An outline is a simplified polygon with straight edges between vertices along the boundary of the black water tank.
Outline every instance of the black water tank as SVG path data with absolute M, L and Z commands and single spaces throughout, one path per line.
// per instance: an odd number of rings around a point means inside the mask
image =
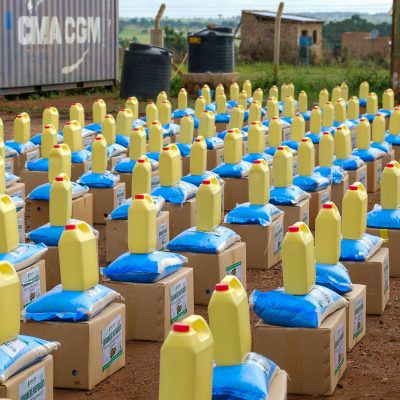
M 208 28 L 195 33 L 188 33 L 188 50 L 189 63 L 188 71 L 194 73 L 208 72 L 225 73 L 234 71 L 234 48 L 232 28 L 226 27 L 217 27 L 213 28 Z
M 127 98 L 131 96 L 135 96 L 140 100 L 147 100 L 154 99 L 160 91 L 164 91 L 169 93 L 170 89 L 171 73 L 171 61 L 172 53 L 168 50 L 154 46 L 135 43 L 131 43 L 128 49 L 125 50 L 120 87 L 120 97 Z

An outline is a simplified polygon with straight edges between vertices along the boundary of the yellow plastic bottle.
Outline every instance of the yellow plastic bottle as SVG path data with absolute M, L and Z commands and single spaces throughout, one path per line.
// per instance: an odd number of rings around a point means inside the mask
M 360 112 L 360 107 L 358 98 L 355 96 L 353 96 L 349 99 L 348 104 L 348 119 L 352 120 L 356 120 L 359 118 Z
M 61 174 L 57 176 L 52 184 L 50 191 L 49 214 L 50 224 L 53 226 L 64 226 L 68 224 L 72 216 L 72 188 L 70 180 L 66 174 Z
M 196 195 L 196 230 L 201 231 L 210 232 L 215 230 L 221 222 L 221 212 L 222 204 L 221 206 L 222 196 L 221 187 L 219 181 L 214 177 L 209 179 L 203 180 Z
M 244 118 L 244 110 L 242 106 L 238 105 L 233 108 L 231 114 L 230 119 L 228 125 L 228 130 L 230 129 L 237 128 L 241 130 L 243 128 Z
M 350 157 L 352 150 L 351 139 L 351 135 L 349 129 L 346 125 L 342 125 L 336 129 L 336 132 L 334 136 L 334 145 L 337 159 L 346 159 Z
M 107 143 L 103 135 L 100 134 L 96 136 L 92 146 L 92 173 L 104 174 L 107 169 Z
M 381 201 L 381 205 L 383 209 L 398 209 L 400 206 L 400 166 L 397 161 L 393 161 L 388 163 L 384 169 L 381 178 L 381 192 L 380 197 Z
M 80 221 L 76 223 L 66 225 L 59 241 L 59 254 L 60 264 L 61 282 L 64 290 L 77 291 L 85 291 L 97 285 L 99 281 L 99 274 L 98 257 L 97 240 L 90 226 L 84 222 Z
M 187 92 L 185 88 L 181 88 L 179 93 L 178 96 L 178 108 L 179 110 L 183 110 L 187 108 Z
M 329 91 L 325 88 L 321 90 L 319 94 L 319 99 L 318 103 L 321 108 L 328 102 L 329 102 Z
M 315 258 L 318 263 L 327 264 L 335 264 L 340 260 L 341 244 L 341 217 L 336 205 L 332 202 L 328 202 L 323 204 L 322 208 L 320 209 L 315 221 Z
M 291 82 L 290 81 L 287 85 L 287 95 L 292 97 L 295 98 L 295 87 L 293 83 Z
M 133 119 L 136 120 L 138 119 L 139 113 L 139 103 L 136 97 L 129 97 L 125 103 L 125 108 L 127 108 L 131 110 L 133 114 Z
M 342 208 L 342 232 L 343 238 L 357 240 L 361 239 L 366 230 L 366 224 L 368 201 L 367 193 L 364 187 L 359 181 L 350 186 L 343 199 Z
M 63 132 L 64 143 L 66 143 L 72 153 L 83 150 L 82 128 L 78 120 L 73 120 L 65 123 L 64 127 Z
M 181 119 L 180 123 L 179 142 L 183 144 L 190 144 L 193 142 L 194 132 L 194 121 L 192 117 L 190 115 L 186 114 Z
M 238 365 L 242 363 L 244 358 L 251 350 L 251 342 L 250 319 L 248 299 L 246 291 L 239 280 L 234 276 L 228 275 L 216 286 L 209 303 L 208 308 L 210 327 L 214 340 L 214 358 L 217 366 L 223 366 Z
M 340 86 L 335 86 L 332 91 L 332 100 L 331 100 L 334 105 L 337 101 L 338 100 L 342 98 L 341 94 L 341 90 Z
M 20 286 L 21 286 L 18 275 L 13 266 L 9 262 L 1 261 L 0 264 L 0 311 L 1 316 L 0 333 L 0 345 L 16 339 L 20 332 Z
M 19 245 L 19 237 L 17 219 L 16 208 L 12 200 L 9 196 L 5 194 L 1 194 L 0 197 L 0 253 L 8 253 L 16 249 Z
M 14 138 L 15 142 L 22 144 L 27 142 L 30 138 L 31 130 L 31 124 L 29 115 L 27 113 L 23 112 L 23 113 L 17 115 L 14 121 Z
M 359 93 L 359 98 L 362 99 L 366 99 L 368 97 L 369 91 L 369 83 L 366 81 L 365 81 L 360 84 Z
M 77 120 L 82 128 L 85 127 L 85 112 L 83 107 L 82 104 L 78 103 L 73 103 L 70 108 L 70 121 Z
M 239 97 L 240 90 L 239 86 L 237 82 L 235 82 L 230 85 L 230 92 L 229 94 L 230 100 L 234 101 L 238 101 Z
M 4 125 L 2 120 L 0 117 L 0 137 L 4 142 Z
M 200 96 L 196 99 L 195 104 L 195 118 L 200 118 L 200 117 L 205 109 L 206 103 L 205 98 L 202 96 Z
M 160 183 L 161 186 L 173 186 L 177 184 L 181 181 L 182 173 L 182 162 L 180 153 L 178 148 L 175 144 L 171 144 L 164 147 L 160 154 L 159 161 Z
M 395 103 L 395 99 L 393 90 L 389 88 L 384 91 L 382 98 L 382 108 L 385 110 L 392 110 L 394 107 Z
M 197 176 L 203 175 L 206 171 L 207 161 L 207 146 L 204 137 L 198 136 L 194 141 L 191 147 L 190 154 L 190 174 Z
M 267 162 L 263 159 L 259 159 L 254 161 L 249 173 L 248 181 L 249 195 L 249 200 L 250 204 L 257 205 L 264 205 L 269 203 L 270 197 L 270 171 Z
M 374 119 L 372 123 L 372 141 L 376 143 L 381 143 L 385 141 L 386 122 L 385 119 L 382 114 L 377 114 Z
M 268 95 L 269 98 L 274 97 L 272 98 L 278 99 L 279 97 L 279 90 L 277 86 L 275 85 L 273 85 L 270 89 Z
M 258 101 L 261 105 L 263 102 L 263 90 L 260 88 L 258 88 L 254 91 L 253 96 L 253 101 Z
M 322 116 L 320 108 L 318 106 L 314 106 L 310 114 L 310 133 L 317 134 L 321 133 L 322 123 Z
M 151 190 L 152 170 L 151 164 L 149 159 L 145 156 L 141 156 L 137 161 L 133 169 L 132 174 L 132 190 L 131 197 L 134 198 L 138 194 L 146 194 L 144 193 L 150 194 Z
M 115 143 L 116 139 L 116 131 L 117 133 L 116 125 L 114 117 L 110 114 L 107 115 L 106 114 L 102 121 L 102 134 L 104 137 L 108 145 L 111 145 Z
M 165 91 L 161 91 L 157 96 L 156 100 L 156 104 L 157 108 L 159 108 L 162 102 L 169 99 L 168 98 L 167 93 Z
M 239 95 L 238 104 L 239 105 L 243 107 L 243 109 L 247 109 L 247 94 L 245 90 L 242 90 Z
M 5 159 L 3 155 L 0 155 L 0 195 L 5 193 L 6 189 L 5 167 Z M 2 151 L 2 153 L 4 153 L 4 149 Z M 4 145 L 3 144 L 3 149 L 4 147 Z M 1 143 L 3 143 L 2 140 Z
M 395 107 L 390 117 L 389 124 L 389 134 L 392 135 L 396 135 L 400 134 L 400 107 Z
M 281 92 L 280 90 L 281 96 L 281 101 L 284 101 L 285 98 L 289 96 L 290 96 L 288 86 L 286 83 L 283 83 L 281 87 Z
M 267 101 L 267 118 L 268 120 L 272 120 L 275 117 L 279 118 L 279 105 L 276 97 L 270 97 Z
M 293 118 L 295 114 L 295 105 L 294 98 L 290 96 L 288 96 L 284 99 L 283 112 L 284 117 L 289 118 Z
M 225 94 L 224 86 L 221 83 L 217 85 L 215 89 L 215 96 L 222 95 L 220 94 Z
M 347 119 L 347 112 L 346 105 L 342 98 L 340 98 L 334 103 L 335 121 L 339 122 L 341 123 L 346 121 Z
M 305 132 L 305 122 L 304 118 L 301 113 L 296 113 L 292 121 L 291 134 L 291 140 L 299 142 L 300 141 L 304 138 Z
M 303 91 L 300 91 L 298 98 L 298 110 L 300 113 L 304 113 L 307 112 L 308 108 L 308 98 L 306 92 L 302 90 Z
M 93 102 L 92 107 L 93 123 L 98 124 L 102 124 L 103 120 L 105 117 L 107 113 L 107 109 L 106 104 L 103 99 L 97 99 L 97 100 Z
M 159 400 L 211 400 L 212 396 L 212 382 L 214 351 L 213 338 L 207 323 L 201 316 L 194 315 L 187 318 L 180 323 L 175 323 L 161 348 L 160 363 L 160 371 Z
M 206 84 L 202 86 L 201 93 L 201 94 L 204 98 L 206 102 L 206 105 L 210 104 L 212 100 L 211 99 L 211 92 L 210 87 Z
M 146 121 L 148 126 L 150 126 L 153 121 L 158 120 L 159 120 L 158 112 L 158 108 L 157 107 L 154 103 L 150 101 L 147 104 L 145 112 L 146 114 Z
M 135 160 L 139 159 L 142 155 L 146 154 L 146 133 L 142 125 L 134 128 L 130 136 L 129 152 L 129 156 L 131 160 Z
M 198 131 L 199 135 L 201 135 L 206 138 L 210 138 L 214 136 L 215 132 L 215 117 L 214 113 L 210 111 L 204 110 L 200 118 Z
M 340 84 L 341 93 L 341 97 L 346 101 L 348 101 L 349 97 L 349 88 L 346 82 L 342 82 L 341 86 Z
M 274 187 L 289 187 L 293 182 L 293 156 L 291 150 L 286 146 L 279 146 L 273 157 Z
M 368 94 L 367 99 L 366 111 L 368 115 L 375 115 L 378 111 L 379 106 L 378 105 L 378 98 L 376 94 L 377 93 L 372 92 Z
M 280 146 L 282 142 L 282 129 L 281 122 L 279 118 L 280 117 L 273 117 L 270 122 L 269 129 L 269 133 L 268 138 L 269 146 L 273 148 Z
M 156 208 L 152 197 L 146 193 L 141 194 L 136 194 L 132 200 L 128 213 L 128 248 L 130 253 L 137 254 L 147 254 L 156 250 L 157 237 L 156 226 Z
M 248 151 L 250 154 L 261 153 L 264 151 L 265 145 L 265 130 L 263 124 L 259 121 L 254 121 L 249 125 L 248 134 Z
M 289 228 L 285 236 L 282 245 L 282 262 L 283 282 L 284 288 L 286 293 L 294 295 L 304 295 L 308 293 L 315 284 L 316 276 L 314 250 L 314 239 L 312 234 L 307 225 L 302 222 L 298 222 Z
M 332 134 L 329 132 L 325 131 L 321 137 L 320 139 L 319 148 L 319 165 L 322 167 L 331 167 L 333 163 L 334 157 L 334 140 Z
M 159 114 L 159 120 L 160 122 L 163 126 L 170 123 L 171 119 L 171 102 L 170 104 L 169 100 L 164 100 L 160 105 L 158 110 Z
M 40 149 L 42 158 L 48 158 L 49 155 L 51 150 L 56 143 L 57 145 L 57 132 L 53 125 L 49 124 L 48 124 L 44 126 L 42 133 L 42 140 Z
M 49 183 L 53 183 L 56 177 L 64 172 L 70 179 L 71 175 L 71 153 L 69 148 L 67 144 L 63 143 L 63 144 L 55 144 L 49 154 L 49 160 L 48 175 Z
M 0 137 L 0 157 L 3 159 L 4 163 L 6 158 L 5 147 L 4 140 Z
M 240 162 L 243 156 L 243 140 L 242 135 L 239 129 L 235 128 L 236 129 L 228 130 L 228 131 L 224 139 L 224 162 L 227 164 L 235 164 Z
M 117 133 L 120 135 L 126 136 L 130 136 L 130 135 L 132 131 L 133 118 L 133 114 L 132 110 L 127 108 L 122 108 L 124 109 L 120 109 L 117 115 L 116 126 L 117 124 Z
M 315 166 L 315 151 L 314 146 L 310 138 L 303 138 L 300 143 L 298 149 L 298 175 L 303 176 L 312 176 Z
M 163 146 L 163 129 L 161 123 L 158 121 L 153 121 L 151 125 L 149 126 L 148 141 L 149 148 L 149 152 L 153 152 L 157 153 L 160 152 Z
M 335 113 L 333 104 L 330 102 L 326 102 L 323 107 L 322 118 L 322 125 L 325 127 L 329 127 L 333 126 L 334 123 Z
M 255 121 L 261 121 L 262 117 L 261 112 L 261 103 L 255 100 L 254 99 L 249 108 L 249 111 L 248 124 L 250 124 Z
M 246 93 L 248 99 L 249 98 L 252 96 L 252 84 L 250 80 L 245 80 L 243 83 L 242 91 L 243 89 Z
M 371 127 L 369 122 L 367 118 L 361 118 L 358 125 L 356 129 L 356 138 L 357 148 L 366 150 L 370 147 L 371 139 Z
M 46 107 L 42 115 L 42 130 L 47 125 L 53 125 L 53 126 L 58 133 L 59 125 L 59 113 L 56 107 Z
M 224 93 L 220 94 L 219 93 L 216 97 L 217 110 L 216 113 L 219 114 L 225 114 L 226 112 L 226 97 Z

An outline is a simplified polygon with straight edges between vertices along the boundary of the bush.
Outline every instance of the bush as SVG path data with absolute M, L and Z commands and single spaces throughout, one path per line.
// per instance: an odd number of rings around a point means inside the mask
M 171 80 L 170 97 L 177 97 L 181 88 L 183 88 L 184 84 L 182 77 L 178 76 L 176 76 Z

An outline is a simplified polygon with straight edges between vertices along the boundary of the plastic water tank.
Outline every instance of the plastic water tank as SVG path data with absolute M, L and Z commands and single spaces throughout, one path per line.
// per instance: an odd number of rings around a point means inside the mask
M 195 33 L 188 33 L 188 56 L 189 72 L 194 73 L 208 72 L 225 73 L 234 71 L 234 44 L 233 42 L 234 36 L 230 27 L 217 27 L 213 28 L 208 28 Z
M 161 90 L 169 93 L 171 76 L 171 62 L 172 52 L 166 49 L 154 46 L 135 43 L 131 43 L 128 49 L 125 50 L 120 89 L 120 96 L 123 98 L 134 96 L 141 100 L 147 100 L 154 99 Z

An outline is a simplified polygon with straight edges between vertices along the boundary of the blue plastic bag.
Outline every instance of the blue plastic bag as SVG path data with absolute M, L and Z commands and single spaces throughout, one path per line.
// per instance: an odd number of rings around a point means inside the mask
M 337 166 L 335 166 L 325 167 L 319 166 L 314 169 L 314 172 L 319 174 L 323 176 L 328 179 L 330 183 L 337 184 L 341 183 L 343 180 L 345 176 L 345 171 L 341 168 Z
M 99 314 L 105 308 L 115 300 L 120 298 L 120 294 L 109 288 L 99 284 L 83 292 L 79 291 L 73 291 L 63 290 L 61 283 L 50 290 L 28 305 L 25 309 L 24 315 L 26 320 L 41 321 L 84 321 L 89 320 Z
M 337 293 L 342 295 L 352 291 L 352 286 L 350 277 L 348 272 L 344 265 L 339 262 L 336 264 L 324 264 L 316 263 L 316 284 L 322 286 L 329 288 Z
M 300 143 L 298 141 L 288 140 L 290 141 L 286 141 L 282 142 L 282 146 L 288 146 L 289 148 L 297 151 Z
M 40 146 L 36 145 L 30 141 L 24 142 L 26 143 L 21 144 L 13 140 L 9 140 L 5 142 L 5 144 L 16 151 L 20 154 L 21 154 L 40 148 L 38 147 Z
M 385 141 L 393 146 L 399 146 L 400 144 L 400 134 L 394 135 L 392 135 L 388 133 L 385 136 Z
M 40 146 L 42 143 L 42 135 L 43 134 L 39 133 L 30 138 L 30 141 L 34 144 Z M 61 143 L 63 140 L 63 135 L 59 133 L 57 133 L 57 143 Z
M 268 203 L 264 205 L 253 205 L 248 202 L 247 203 L 239 204 L 225 216 L 224 222 L 234 224 L 252 224 L 256 225 L 267 226 L 271 224 L 272 218 L 278 215 L 284 213 L 273 205 Z
M 240 238 L 235 232 L 228 228 L 219 225 L 214 231 L 210 232 L 199 231 L 194 227 L 190 228 L 185 231 L 180 233 L 167 244 L 167 248 L 169 251 L 188 252 L 212 254 L 220 253 L 233 244 L 241 240 Z
M 383 243 L 383 239 L 379 237 L 373 236 L 366 233 L 358 240 L 344 239 L 343 237 L 341 240 L 341 254 L 340 261 L 364 261 L 368 259 L 376 250 Z
M 271 187 L 270 194 L 270 203 L 277 205 L 295 205 L 299 203 L 305 199 L 311 197 L 311 195 L 295 185 L 292 185 L 286 188 L 282 187 Z
M 198 188 L 190 183 L 183 181 L 174 186 L 161 186 L 157 187 L 150 193 L 154 196 L 162 196 L 165 200 L 174 204 L 182 204 L 188 200 L 196 196 Z
M 27 197 L 31 200 L 46 200 L 48 201 L 50 197 L 50 193 L 51 185 L 50 183 L 46 183 L 35 188 Z M 87 186 L 83 186 L 75 182 L 71 182 L 72 190 L 72 197 L 73 199 L 81 196 L 88 192 L 89 188 Z
M 370 147 L 369 149 L 359 149 L 357 148 L 352 151 L 352 155 L 357 156 L 363 160 L 365 162 L 372 162 L 378 159 L 381 159 L 385 154 L 384 152 L 374 147 Z
M 182 181 L 184 181 L 196 186 L 199 187 L 203 180 L 210 179 L 214 177 L 221 183 L 222 185 L 223 181 L 218 175 L 211 171 L 207 171 L 202 175 L 193 175 L 189 174 L 183 177 L 182 176 Z
M 376 148 L 384 152 L 385 153 L 389 153 L 391 150 L 391 145 L 389 143 L 385 142 L 379 143 L 381 142 L 372 142 L 371 145 L 371 147 Z
M 372 228 L 381 229 L 400 229 L 400 209 L 383 209 L 381 205 L 375 204 L 374 209 L 367 214 L 367 226 Z
M 4 384 L 9 378 L 30 366 L 37 363 L 51 353 L 52 351 L 57 350 L 60 344 L 56 342 L 52 342 L 24 335 L 19 335 L 16 339 L 2 344 L 0 346 L 0 384 Z
M 190 156 L 191 144 L 177 143 L 176 144 L 179 150 L 182 157 L 186 157 Z
M 285 293 L 284 289 L 280 288 L 266 292 L 254 291 L 251 300 L 254 311 L 262 320 L 268 324 L 289 327 L 318 328 L 324 319 L 330 315 L 335 311 L 346 306 L 347 302 L 343 297 L 326 287 L 315 285 L 307 295 L 293 295 Z
M 249 352 L 246 356 L 242 364 L 229 366 L 214 366 L 213 373 L 213 377 L 212 400 L 264 400 L 268 398 L 270 384 L 277 370 L 279 369 L 275 363 L 263 356 L 256 353 Z
M 98 134 L 102 132 L 102 124 L 94 123 L 87 125 L 85 128 L 88 130 L 96 132 Z
M 115 165 L 114 170 L 115 171 L 121 173 L 132 173 L 133 169 L 136 164 L 136 160 L 132 160 L 128 157 L 123 159 Z M 151 164 L 152 170 L 153 171 L 157 169 L 159 165 L 158 161 L 148 156 L 149 153 L 145 154 L 147 155 Z
M 328 187 L 330 183 L 327 178 L 315 172 L 312 176 L 302 176 L 298 175 L 293 178 L 293 184 L 299 187 L 303 190 L 309 192 L 315 192 L 320 191 Z
M 17 196 L 11 196 L 11 200 L 12 200 L 16 208 L 16 210 L 17 212 L 24 208 L 25 204 L 25 201 L 21 198 Z
M 230 164 L 222 163 L 211 171 L 217 174 L 221 177 L 223 178 L 224 177 L 239 178 L 248 176 L 248 174 L 251 168 L 252 164 L 246 161 L 241 161 L 241 162 L 234 164 Z
M 278 149 L 278 147 L 269 147 L 264 150 L 264 153 L 271 155 L 269 156 L 274 156 L 276 152 Z M 289 148 L 289 149 L 292 153 L 292 155 L 294 155 L 298 152 L 292 148 Z
M 23 268 L 33 264 L 44 255 L 47 250 L 47 246 L 45 244 L 41 243 L 36 244 L 32 243 L 20 243 L 18 247 L 12 251 L 7 253 L 0 253 L 0 261 L 7 261 L 11 263 L 15 268 L 17 270 L 23 269 Z
M 123 135 L 119 134 L 116 134 L 116 143 L 124 147 L 124 148 L 128 148 L 129 146 L 130 141 L 130 137 L 128 136 Z
M 71 162 L 74 163 L 83 163 L 91 159 L 92 155 L 90 151 L 85 149 L 82 149 L 82 150 L 74 152 L 71 153 Z
M 103 174 L 97 173 L 91 172 L 93 171 L 89 171 L 84 174 L 78 179 L 78 183 L 86 186 L 90 188 L 113 188 L 120 180 L 119 176 L 115 175 L 111 172 L 107 171 Z
M 244 161 L 252 163 L 256 160 L 258 159 L 262 159 L 266 161 L 268 165 L 272 165 L 273 161 L 273 157 L 270 155 L 266 153 L 249 153 L 242 158 L 243 160 Z
M 336 128 L 341 127 L 339 126 L 345 125 L 351 130 L 355 128 L 357 126 L 357 122 L 352 120 L 348 120 L 348 119 L 343 122 L 335 121 L 334 122 L 333 126 Z
M 309 111 L 299 113 L 303 116 L 303 117 L 305 121 L 310 121 L 311 113 L 311 111 L 307 110 Z
M 170 275 L 187 263 L 187 258 L 181 255 L 162 251 L 156 251 L 146 254 L 139 254 L 125 253 L 120 256 L 107 267 L 103 269 L 103 275 L 114 281 L 145 283 L 152 283 L 160 280 Z
M 212 137 L 210 138 L 205 138 L 205 140 L 207 147 L 208 150 L 219 149 L 224 147 L 224 140 L 218 137 Z
M 335 165 L 340 167 L 346 171 L 356 170 L 365 164 L 366 163 L 357 156 L 353 155 L 345 159 L 335 159 L 333 163 Z
M 39 159 L 32 161 L 28 161 L 26 166 L 28 170 L 33 171 L 48 171 L 49 161 L 48 163 L 48 158 L 39 158 Z
M 215 117 L 215 122 L 218 123 L 229 123 L 230 119 L 230 114 L 226 113 L 221 113 L 223 114 L 216 114 Z
M 5 171 L 5 177 L 6 187 L 12 186 L 12 185 L 20 180 L 20 178 L 13 174 L 13 173 Z
M 117 207 L 112 211 L 110 215 L 110 219 L 115 220 L 127 220 L 128 216 L 129 208 L 132 202 L 132 198 L 129 198 L 124 201 L 121 205 Z M 163 197 L 159 196 L 152 196 L 156 208 L 157 214 L 158 215 L 162 209 L 165 203 L 165 201 Z
M 182 110 L 177 109 L 172 112 L 174 120 L 175 119 L 180 119 L 184 117 L 186 115 L 194 115 L 195 112 L 194 109 L 190 108 L 180 109 Z

